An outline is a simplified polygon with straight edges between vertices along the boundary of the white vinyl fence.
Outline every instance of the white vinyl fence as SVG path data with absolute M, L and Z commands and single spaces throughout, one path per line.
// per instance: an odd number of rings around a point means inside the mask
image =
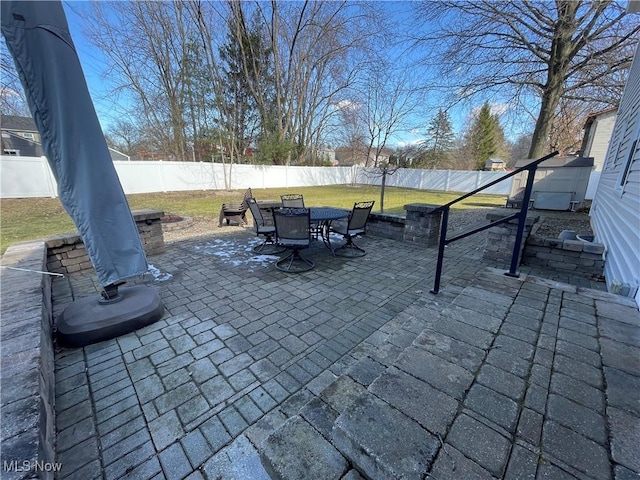
M 380 185 L 383 180 L 378 170 L 358 167 L 307 167 L 236 165 L 230 166 L 217 163 L 150 161 L 113 161 L 125 194 L 160 192 L 204 190 L 224 190 L 227 184 L 233 189 L 260 188 L 278 188 L 346 184 L 363 184 Z M 57 185 L 45 157 L 0 156 L 0 198 L 57 197 Z M 468 192 L 502 177 L 504 172 L 400 169 L 387 177 L 387 185 L 392 186 L 429 190 Z M 510 178 L 486 190 L 486 193 L 506 195 L 510 192 L 512 179 Z M 586 197 L 592 199 L 597 185 L 597 174 L 592 173 Z

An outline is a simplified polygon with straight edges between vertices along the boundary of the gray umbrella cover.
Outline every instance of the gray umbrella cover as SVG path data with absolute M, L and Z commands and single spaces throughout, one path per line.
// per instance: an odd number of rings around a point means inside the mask
M 32 114 L 41 136 L 43 148 L 57 182 L 60 201 L 75 222 L 97 274 L 99 283 L 104 287 L 147 272 L 148 266 L 137 228 L 111 159 L 70 33 L 61 2 L 1 1 L 1 5 L 1 28 L 8 47 L 14 59 Z

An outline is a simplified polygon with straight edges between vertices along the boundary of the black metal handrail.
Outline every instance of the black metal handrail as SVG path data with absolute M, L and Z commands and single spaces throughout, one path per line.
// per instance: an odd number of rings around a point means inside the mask
M 442 212 L 438 255 L 434 285 L 431 293 L 437 294 L 439 290 L 445 246 L 455 241 L 469 236 L 492 227 L 505 223 L 513 219 L 518 219 L 518 228 L 509 271 L 506 275 L 516 277 L 520 276 L 517 272 L 518 260 L 524 232 L 525 221 L 530 199 L 536 170 L 539 164 L 557 155 L 560 153 L 556 151 L 543 157 L 513 171 L 496 180 L 491 182 L 448 203 L 437 208 L 431 212 L 432 215 Z M 526 170 L 528 172 L 527 180 L 522 201 L 522 205 L 519 212 L 448 239 L 446 238 L 448 222 L 449 212 L 451 206 L 490 187 L 511 177 Z

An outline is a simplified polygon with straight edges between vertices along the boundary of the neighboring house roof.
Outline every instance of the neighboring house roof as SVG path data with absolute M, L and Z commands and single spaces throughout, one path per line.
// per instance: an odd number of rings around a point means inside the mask
M 502 164 L 506 163 L 502 160 L 498 158 L 491 158 L 486 162 L 485 166 L 489 166 L 498 164 Z
M 1 140 L 2 148 L 2 154 L 4 154 L 7 150 L 19 152 L 19 156 L 38 157 L 44 156 L 44 153 L 40 144 L 40 143 L 25 138 L 10 131 L 3 131 Z
M 590 113 L 587 117 L 585 122 L 584 129 L 588 129 L 590 126 L 598 117 L 606 115 L 613 114 L 617 113 L 618 107 L 614 106 L 597 112 Z
M 2 115 L 0 118 L 0 125 L 2 130 L 11 131 L 29 132 L 38 133 L 38 130 L 33 119 L 30 117 L 13 116 L 7 115 Z
M 370 158 L 375 158 L 376 154 L 377 153 L 379 158 L 387 158 L 391 156 L 394 152 L 392 149 L 386 147 L 381 149 L 379 153 L 377 151 L 376 153 L 376 149 L 371 149 L 370 152 Z
M 131 157 L 110 147 L 109 146 L 110 153 L 112 160 L 117 161 L 115 160 L 122 161 L 130 161 Z
M 6 115 L 0 115 L 0 127 L 3 133 L 2 138 L 2 154 L 5 149 L 19 150 L 21 156 L 44 156 L 40 142 L 26 139 L 12 132 L 33 133 L 39 136 L 39 132 L 34 121 L 31 117 L 26 117 Z M 130 160 L 130 156 L 120 152 L 108 146 L 112 160 Z

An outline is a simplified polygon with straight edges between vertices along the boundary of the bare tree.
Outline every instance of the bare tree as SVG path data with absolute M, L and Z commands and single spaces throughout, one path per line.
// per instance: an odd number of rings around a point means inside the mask
M 334 137 L 336 144 L 343 146 L 339 149 L 340 153 L 340 165 L 356 165 L 361 163 L 365 164 L 368 153 L 367 136 L 367 123 L 362 121 L 360 113 L 361 105 L 349 101 L 344 101 L 334 106 L 338 112 L 339 117 L 334 128 L 335 133 Z
M 556 114 L 553 119 L 552 126 L 549 136 L 548 151 L 559 151 L 561 155 L 567 155 L 574 154 L 580 150 L 583 134 L 583 129 L 587 116 L 597 108 L 592 108 L 592 104 L 578 101 L 564 97 L 559 103 Z
M 504 1 L 486 0 L 444 0 L 436 2 L 423 2 L 417 7 L 420 20 L 432 21 L 438 25 L 429 24 L 430 32 L 418 39 L 416 45 L 431 53 L 425 61 L 443 66 L 441 72 L 458 99 L 498 92 L 524 104 L 531 97 L 536 98 L 540 105 L 530 150 L 529 157 L 536 158 L 542 155 L 551 133 L 554 118 L 562 98 L 593 101 L 609 104 L 617 101 L 624 86 L 624 73 L 629 67 L 640 26 L 637 13 L 625 16 L 624 8 L 619 2 L 592 0 L 563 0 L 547 1 L 525 0 Z
M 366 36 L 363 19 L 359 12 L 360 5 L 344 2 L 279 2 L 273 1 L 269 4 L 258 1 L 250 6 L 262 18 L 268 47 L 273 56 L 273 69 L 265 78 L 264 71 L 254 61 L 260 56 L 248 50 L 252 45 L 239 44 L 244 50 L 245 72 L 252 92 L 260 111 L 264 137 L 270 139 L 274 163 L 290 163 L 292 159 L 303 158 L 309 145 L 322 134 L 321 128 L 326 117 L 332 113 L 330 106 L 353 81 L 358 68 L 344 68 L 353 65 L 348 58 L 361 47 Z M 248 30 L 245 10 L 248 4 L 233 0 L 230 3 L 237 36 Z
M 141 138 L 140 129 L 131 122 L 123 120 L 119 120 L 110 126 L 107 130 L 105 136 L 109 145 L 119 150 L 128 155 L 132 156 L 137 155 L 136 149 L 142 143 Z
M 110 69 L 106 74 L 115 85 L 115 92 L 126 93 L 133 97 L 134 108 L 141 112 L 146 121 L 146 127 L 161 144 L 161 148 L 173 158 L 180 160 L 192 157 L 187 152 L 188 137 L 194 134 L 194 107 L 201 101 L 188 96 L 196 91 L 189 88 L 190 42 L 193 35 L 182 2 L 94 2 L 91 17 L 86 23 L 86 32 L 92 42 L 101 49 L 109 63 Z
M 366 127 L 367 155 L 365 166 L 379 167 L 381 155 L 386 148 L 391 137 L 400 131 L 408 129 L 407 122 L 410 116 L 416 109 L 420 101 L 411 78 L 412 74 L 410 69 L 406 69 L 401 65 L 393 66 L 393 59 L 377 56 L 370 62 L 366 77 L 361 84 L 359 95 L 360 101 L 359 118 Z
M 24 116 L 30 116 L 30 112 L 28 107 L 23 88 L 16 71 L 14 61 L 6 46 L 4 37 L 0 37 L 0 111 L 3 115 Z

